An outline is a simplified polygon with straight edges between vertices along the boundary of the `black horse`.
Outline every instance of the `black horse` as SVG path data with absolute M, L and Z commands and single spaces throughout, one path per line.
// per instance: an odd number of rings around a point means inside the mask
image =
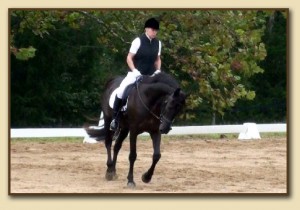
M 137 135 L 147 131 L 150 135 L 152 140 L 154 152 L 151 166 L 147 172 L 143 174 L 142 181 L 146 183 L 150 182 L 156 165 L 161 157 L 160 147 L 161 141 L 161 134 L 166 134 L 170 131 L 173 120 L 185 104 L 186 95 L 179 87 L 179 85 L 175 79 L 168 74 L 164 73 L 161 73 L 154 76 L 143 76 L 141 81 L 137 82 L 129 94 L 126 112 L 121 113 L 120 119 L 119 132 L 115 142 L 112 157 L 111 149 L 114 133 L 108 129 L 112 120 L 112 110 L 109 105 L 109 99 L 111 94 L 119 85 L 123 78 L 117 78 L 108 82 L 102 100 L 102 110 L 104 114 L 104 128 L 100 130 L 95 129 L 95 130 L 86 128 L 87 133 L 92 137 L 96 137 L 99 140 L 105 139 L 105 144 L 107 151 L 107 163 L 106 180 L 114 180 L 116 176 L 116 165 L 118 153 L 122 146 L 123 141 L 130 131 L 130 152 L 129 156 L 130 166 L 128 176 L 128 186 L 134 188 L 135 184 L 133 175 L 134 163 L 137 157 L 136 146 Z

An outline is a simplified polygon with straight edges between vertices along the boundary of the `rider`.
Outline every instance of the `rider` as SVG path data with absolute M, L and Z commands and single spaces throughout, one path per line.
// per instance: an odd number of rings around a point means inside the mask
M 110 130 L 115 131 L 118 126 L 118 113 L 120 109 L 123 95 L 125 88 L 129 85 L 135 82 L 137 77 L 141 75 L 149 75 L 156 74 L 161 72 L 161 57 L 160 59 L 161 51 L 161 42 L 156 38 L 159 28 L 159 22 L 154 18 L 149 18 L 145 23 L 144 27 L 145 33 L 138 37 L 133 40 L 127 57 L 127 63 L 130 70 L 125 77 L 118 88 L 116 96 L 113 107 L 113 119 L 110 125 Z

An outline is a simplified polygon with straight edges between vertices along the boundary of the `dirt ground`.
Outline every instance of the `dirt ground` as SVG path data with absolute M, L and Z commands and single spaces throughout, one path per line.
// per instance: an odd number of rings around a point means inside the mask
M 127 188 L 127 176 L 129 165 L 128 159 L 129 151 L 129 142 L 126 138 L 118 158 L 117 167 L 118 179 L 113 181 L 105 181 L 106 161 L 106 151 L 103 143 L 91 144 L 60 142 L 23 142 L 19 141 L 11 143 L 10 160 L 10 190 L 11 194 L 26 193 L 106 193 L 164 193 L 253 193 L 287 193 L 287 139 L 282 137 L 270 138 L 264 138 L 260 140 L 242 141 L 234 139 L 207 139 L 188 137 L 180 137 L 176 139 L 163 139 L 161 148 L 162 156 L 157 166 L 151 182 L 147 184 L 143 183 L 141 179 L 142 174 L 150 167 L 152 159 L 152 143 L 148 140 L 139 140 L 137 147 L 137 159 L 135 163 L 134 174 L 136 189 Z

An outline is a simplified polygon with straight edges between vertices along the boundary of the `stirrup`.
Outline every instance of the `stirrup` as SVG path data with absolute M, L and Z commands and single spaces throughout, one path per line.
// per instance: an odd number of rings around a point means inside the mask
M 118 127 L 118 122 L 114 119 L 113 119 L 110 125 L 110 130 L 112 131 L 116 131 Z

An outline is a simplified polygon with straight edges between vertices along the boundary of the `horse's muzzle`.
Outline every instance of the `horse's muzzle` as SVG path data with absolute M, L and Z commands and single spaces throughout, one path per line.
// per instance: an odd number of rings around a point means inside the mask
M 171 124 L 167 125 L 165 124 L 161 124 L 159 127 L 159 129 L 160 133 L 164 134 L 168 134 L 171 129 L 172 131 Z

